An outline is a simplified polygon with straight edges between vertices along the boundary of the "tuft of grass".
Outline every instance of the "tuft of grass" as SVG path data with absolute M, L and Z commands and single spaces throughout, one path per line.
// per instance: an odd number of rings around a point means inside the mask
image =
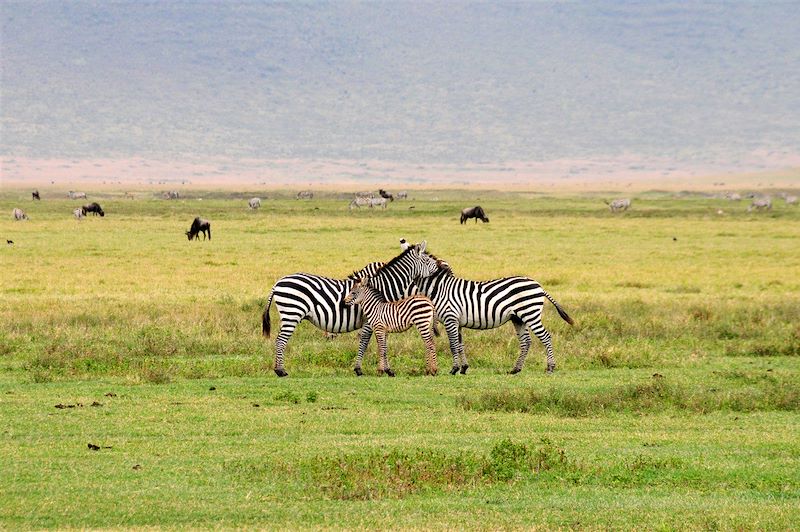
M 516 412 L 558 415 L 568 417 L 581 417 L 601 415 L 605 412 L 622 412 L 644 414 L 661 412 L 669 409 L 697 412 L 707 412 L 725 410 L 744 412 L 777 410 L 782 411 L 800 411 L 800 384 L 787 378 L 769 377 L 753 386 L 723 389 L 719 388 L 691 387 L 670 382 L 656 373 L 649 381 L 588 392 L 551 387 L 546 393 L 531 389 L 489 391 L 476 396 L 462 395 L 457 398 L 457 403 L 466 410 Z

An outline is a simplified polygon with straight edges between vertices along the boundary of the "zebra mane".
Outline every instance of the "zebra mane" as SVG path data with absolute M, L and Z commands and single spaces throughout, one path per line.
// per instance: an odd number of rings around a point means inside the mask
M 411 251 L 416 249 L 418 245 L 413 244 L 403 251 L 398 255 L 385 264 L 374 273 L 372 277 L 376 277 L 385 269 L 393 265 L 398 262 L 403 258 L 407 256 Z

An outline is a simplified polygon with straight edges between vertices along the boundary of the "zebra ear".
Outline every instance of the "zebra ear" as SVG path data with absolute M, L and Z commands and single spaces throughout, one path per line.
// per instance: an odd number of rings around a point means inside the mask
M 420 253 L 424 253 L 426 251 L 426 247 L 427 243 L 426 240 L 424 240 L 417 245 L 418 250 Z

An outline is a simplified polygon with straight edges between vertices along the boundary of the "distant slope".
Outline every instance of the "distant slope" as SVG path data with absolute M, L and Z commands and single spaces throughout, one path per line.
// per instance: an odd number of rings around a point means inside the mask
M 528 3 L 331 3 L 245 4 L 214 3 L 4 2 L 2 8 L 2 154 L 34 157 L 191 156 L 374 159 L 448 163 L 609 156 L 637 154 L 687 161 L 729 160 L 756 149 L 800 151 L 800 11 L 795 3 L 712 5 L 681 3 L 621 3 L 610 1 L 583 5 Z

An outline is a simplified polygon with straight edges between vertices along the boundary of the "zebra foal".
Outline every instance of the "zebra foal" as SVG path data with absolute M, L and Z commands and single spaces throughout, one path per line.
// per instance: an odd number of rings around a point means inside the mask
M 369 285 L 369 278 L 358 279 L 344 299 L 344 303 L 349 306 L 359 304 L 366 320 L 375 336 L 379 352 L 379 371 L 392 377 L 396 375 L 389 367 L 388 357 L 387 334 L 393 332 L 404 332 L 413 325 L 417 328 L 425 343 L 426 374 L 435 375 L 438 371 L 433 334 L 435 310 L 432 301 L 425 296 L 415 295 L 396 301 L 387 301 L 383 295 Z M 358 375 L 362 374 L 359 366 L 356 371 Z

